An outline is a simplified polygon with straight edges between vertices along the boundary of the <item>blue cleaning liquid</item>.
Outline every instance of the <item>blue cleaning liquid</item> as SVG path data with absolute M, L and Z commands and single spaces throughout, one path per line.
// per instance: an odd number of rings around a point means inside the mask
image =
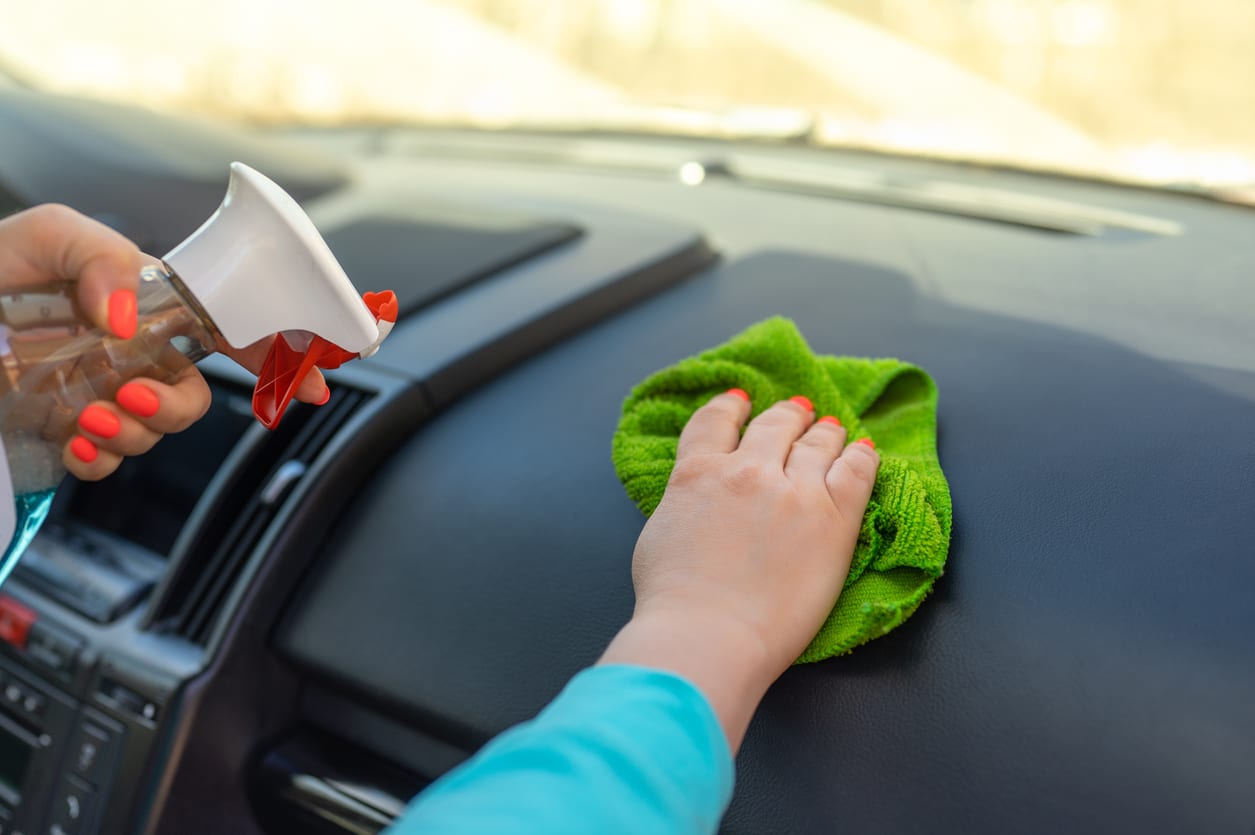
M 16 497 L 16 522 L 14 536 L 0 563 L 0 585 L 5 581 L 40 528 L 47 515 L 55 493 L 55 488 L 23 494 Z

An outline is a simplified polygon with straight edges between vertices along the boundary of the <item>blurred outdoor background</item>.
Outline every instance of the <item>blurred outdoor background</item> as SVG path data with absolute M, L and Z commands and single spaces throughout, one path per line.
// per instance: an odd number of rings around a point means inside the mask
M 1253 0 L 354 0 L 46 0 L 0 0 L 0 76 L 54 91 L 115 99 L 157 108 L 260 123 L 411 122 L 505 128 L 518 125 L 755 137 L 805 137 L 816 142 L 956 157 L 1162 184 L 1249 185 L 1255 182 L 1255 8 Z

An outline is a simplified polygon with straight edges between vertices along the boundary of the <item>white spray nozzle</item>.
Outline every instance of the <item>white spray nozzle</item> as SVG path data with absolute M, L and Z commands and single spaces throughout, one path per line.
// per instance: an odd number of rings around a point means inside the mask
M 304 211 L 284 190 L 259 172 L 237 161 L 230 165 L 230 182 L 221 207 L 196 231 L 163 258 L 202 307 L 226 342 L 238 349 L 283 331 L 307 331 L 355 355 L 375 344 L 379 336 L 376 320 Z

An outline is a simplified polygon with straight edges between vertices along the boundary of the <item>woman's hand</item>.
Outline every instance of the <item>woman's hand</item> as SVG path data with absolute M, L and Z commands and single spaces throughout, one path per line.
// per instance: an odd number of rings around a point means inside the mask
M 880 460 L 870 442 L 846 445 L 846 432 L 833 417 L 816 420 L 809 401 L 801 396 L 772 405 L 740 431 L 751 411 L 747 395 L 735 389 L 714 398 L 694 414 L 679 439 L 676 464 L 661 503 L 644 528 L 634 553 L 633 574 L 637 600 L 633 618 L 610 645 L 601 663 L 630 663 L 670 670 L 690 679 L 710 699 L 735 752 L 762 694 L 810 642 L 830 612 L 844 584 Z
M 61 205 L 43 205 L 0 220 L 0 289 L 10 292 L 55 281 L 75 281 L 79 306 L 96 326 L 125 339 L 134 335 L 137 325 L 136 288 L 141 267 L 154 261 L 123 236 L 104 225 Z M 98 480 L 115 471 L 125 456 L 146 453 L 166 433 L 182 431 L 204 415 L 210 404 L 210 389 L 196 368 L 186 368 L 171 385 L 146 379 L 131 381 L 119 390 L 115 402 L 97 401 L 85 408 L 78 418 L 79 431 L 63 448 L 63 462 L 67 470 L 83 480 Z M 260 368 L 269 345 L 262 342 L 238 351 L 223 346 L 225 353 L 255 374 Z M 324 402 L 329 393 L 321 373 L 309 374 L 296 397 L 310 403 Z

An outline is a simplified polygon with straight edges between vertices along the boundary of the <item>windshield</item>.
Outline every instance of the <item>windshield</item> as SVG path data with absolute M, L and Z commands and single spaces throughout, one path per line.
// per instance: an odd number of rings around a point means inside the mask
M 46 3 L 6 2 L 0 34 L 0 75 L 38 88 L 247 122 L 336 125 L 379 123 L 600 130 L 777 139 L 947 157 L 1162 185 L 1221 187 L 1255 183 L 1255 108 L 1248 93 L 1255 74 L 1255 3 L 1245 0 L 407 0 L 124 0 L 55 0 Z

